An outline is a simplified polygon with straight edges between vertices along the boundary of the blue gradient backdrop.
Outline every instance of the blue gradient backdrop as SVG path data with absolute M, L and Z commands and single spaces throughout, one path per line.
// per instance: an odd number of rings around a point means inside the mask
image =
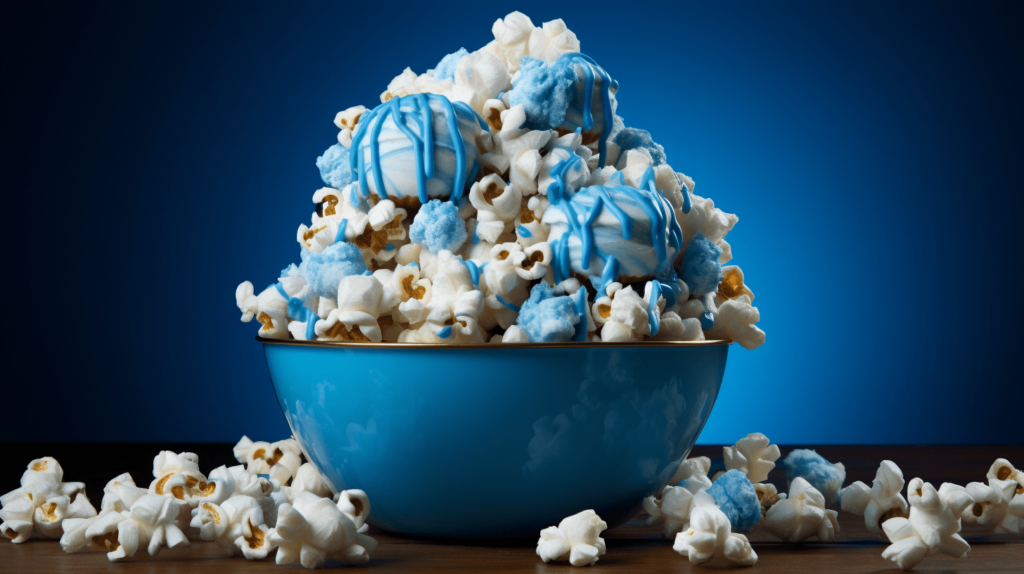
M 1021 10 L 1010 3 L 709 3 L 664 6 L 542 3 L 516 3 L 536 23 L 562 16 L 590 54 L 621 82 L 619 110 L 629 125 L 647 128 L 666 149 L 672 166 L 696 178 L 698 192 L 741 218 L 729 240 L 756 296 L 768 342 L 753 353 L 734 347 L 721 397 L 700 441 L 721 444 L 758 430 L 783 443 L 1020 443 L 1021 391 L 1021 227 L 1024 81 Z M 477 3 L 427 9 L 388 3 L 265 3 L 60 6 L 34 3 L 29 8 L 4 4 L 4 218 L 5 286 L 3 416 L 6 440 L 234 441 L 243 433 L 272 440 L 288 432 L 272 392 L 253 324 L 240 324 L 232 293 L 242 279 L 263 285 L 298 255 L 294 229 L 312 213 L 311 193 L 321 185 L 313 161 L 335 140 L 334 113 L 353 104 L 374 105 L 390 79 L 407 66 L 420 73 L 457 48 L 477 49 L 491 39 L 490 24 L 510 10 Z

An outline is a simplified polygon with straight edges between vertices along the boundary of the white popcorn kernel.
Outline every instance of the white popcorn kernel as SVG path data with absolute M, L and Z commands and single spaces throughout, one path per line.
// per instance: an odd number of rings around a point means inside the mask
M 344 128 L 339 131 L 337 138 L 339 144 L 348 149 L 351 149 L 354 134 L 353 131 L 346 128 Z
M 228 499 L 221 505 L 205 502 L 192 511 L 191 527 L 199 529 L 202 540 L 215 541 L 227 555 L 241 555 L 250 560 L 265 559 L 272 547 L 268 538 L 269 529 L 264 522 L 263 512 L 256 499 L 246 496 L 235 495 Z
M 988 484 L 977 482 L 968 483 L 966 487 L 967 494 L 971 496 L 975 502 L 962 513 L 962 520 L 967 523 L 976 524 L 992 529 L 997 533 L 1004 534 L 1021 535 L 1024 524 L 1024 497 L 1014 494 L 1019 485 L 1013 480 L 990 479 Z M 1014 504 L 1015 498 L 1020 500 Z
M 744 472 L 747 476 L 751 483 L 758 483 L 767 480 L 768 474 L 775 466 L 775 462 L 781 455 L 778 445 L 769 445 L 769 440 L 763 433 L 752 433 L 740 440 L 733 446 L 723 448 L 723 455 L 726 469 L 731 470 L 735 469 Z
M 643 502 L 643 507 L 650 515 L 646 522 L 650 526 L 658 524 L 663 525 L 664 533 L 666 538 L 674 539 L 676 535 L 689 527 L 689 517 L 694 493 L 686 488 L 668 485 L 663 488 L 659 499 L 653 496 L 645 498 Z
M 1024 487 L 1024 473 L 1016 469 L 1007 459 L 1001 458 L 995 460 L 986 475 L 989 480 L 1009 480 L 1014 481 L 1019 485 Z M 1024 494 L 1024 488 L 1017 490 L 1017 494 Z
M 382 334 L 377 318 L 381 315 L 384 292 L 383 285 L 373 276 L 351 275 L 343 278 L 339 284 L 337 308 L 330 312 L 327 319 L 317 321 L 315 331 L 319 339 L 381 342 Z
M 236 288 L 236 304 L 242 313 L 241 321 L 246 322 L 250 322 L 258 311 L 258 302 L 257 298 L 254 294 L 254 289 L 252 283 L 248 281 L 244 281 Z
M 478 114 L 483 115 L 485 102 L 493 99 L 508 86 L 511 76 L 503 61 L 494 54 L 482 50 L 464 56 L 459 62 L 455 70 L 454 83 L 452 90 L 452 100 L 466 103 Z
M 958 533 L 961 527 L 960 515 L 975 502 L 964 488 L 945 482 L 938 491 L 929 483 L 925 483 L 919 478 L 913 478 L 908 485 L 908 500 L 911 508 L 909 518 L 895 517 L 883 523 L 882 528 L 892 544 L 883 551 L 882 557 L 893 562 L 903 570 L 909 570 L 918 564 L 925 556 L 939 552 L 958 558 L 970 551 L 970 546 Z
M 552 260 L 550 245 L 546 242 L 540 242 L 525 248 L 525 250 L 514 252 L 510 258 L 517 274 L 523 279 L 529 281 L 543 278 L 549 272 Z
M 726 301 L 714 312 L 714 326 L 706 332 L 709 337 L 732 340 L 749 350 L 755 349 L 764 343 L 766 333 L 755 326 L 759 319 L 759 313 L 757 308 L 751 306 L 751 299 L 746 295 L 742 295 L 736 298 Z
M 63 469 L 53 457 L 44 457 L 30 462 L 21 478 L 20 487 L 0 496 L 0 535 L 7 537 L 14 543 L 21 543 L 36 535 L 46 538 L 61 539 L 63 532 L 63 524 L 68 519 L 86 519 L 96 516 L 96 511 L 84 493 L 84 483 L 63 483 Z
M 337 505 L 340 510 L 351 518 L 360 533 L 368 531 L 369 526 L 365 523 L 370 513 L 370 502 L 368 497 L 364 491 L 357 489 L 350 489 L 338 493 L 334 498 Z
M 901 470 L 894 462 L 886 460 L 881 463 L 871 487 L 858 480 L 841 490 L 841 510 L 864 517 L 866 527 L 873 533 L 880 536 L 884 535 L 882 524 L 889 519 L 896 517 L 909 517 L 908 503 L 901 494 L 905 481 Z
M 469 198 L 471 203 L 478 211 L 478 220 L 487 218 L 482 217 L 485 213 L 493 215 L 493 220 L 499 220 L 503 222 L 511 222 L 518 216 L 521 210 L 522 195 L 516 186 L 507 184 L 498 175 L 489 174 L 471 187 Z
M 804 479 L 798 476 L 792 482 L 787 497 L 778 501 L 768 509 L 761 523 L 768 531 L 783 540 L 791 542 L 801 542 L 816 536 L 820 541 L 827 542 L 833 541 L 839 529 L 836 511 L 825 509 L 825 497 Z
M 504 103 L 498 99 L 491 99 L 484 102 L 482 116 L 488 124 L 492 132 L 499 132 L 502 128 L 501 113 L 507 109 Z M 506 169 L 497 173 L 504 173 L 508 168 L 506 164 Z
M 753 487 L 761 506 L 761 512 L 762 518 L 766 516 L 767 511 L 776 503 L 783 499 L 786 495 L 784 494 L 780 496 L 775 486 L 770 483 L 753 483 Z
M 586 510 L 562 520 L 557 527 L 553 526 L 541 531 L 536 552 L 543 562 L 568 560 L 571 565 L 577 567 L 595 564 L 606 551 L 606 544 L 600 533 L 607 529 L 607 524 L 592 510 Z
M 335 125 L 340 129 L 344 130 L 355 131 L 360 118 L 367 110 L 366 106 L 357 105 L 340 112 L 338 112 L 334 120 Z
M 677 484 L 694 477 L 698 478 L 702 477 L 710 488 L 711 482 L 708 478 L 711 463 L 710 458 L 706 457 L 687 458 L 682 461 L 670 480 L 668 484 Z
M 300 466 L 295 475 L 290 486 L 282 488 L 288 488 L 292 494 L 292 498 L 299 492 L 309 492 L 321 497 L 331 497 L 332 495 L 330 488 L 326 483 L 323 477 L 313 464 L 307 462 Z
M 506 173 L 509 169 L 511 165 L 510 160 L 503 155 L 492 152 L 479 155 L 478 159 L 482 173 L 488 173 L 500 176 Z
M 660 320 L 660 327 L 658 332 L 654 339 L 661 341 L 697 341 L 706 340 L 699 319 L 694 318 L 682 319 L 676 312 L 666 312 L 661 315 Z
M 253 475 L 265 474 L 282 484 L 287 484 L 301 465 L 302 452 L 297 442 L 292 438 L 285 439 L 274 443 L 261 442 L 253 442 L 247 436 L 243 436 L 233 449 L 235 458 L 246 465 L 246 471 Z
M 162 547 L 175 548 L 179 546 L 187 546 L 189 543 L 185 535 L 175 523 L 183 504 L 175 498 L 153 494 L 147 494 L 136 501 L 125 517 L 123 512 L 120 520 L 117 524 L 118 539 L 119 546 L 106 555 L 111 562 L 133 557 L 140 547 L 145 547 L 151 556 L 156 556 Z M 87 536 L 94 537 L 87 532 Z
M 272 545 L 278 548 L 276 563 L 280 565 L 293 563 L 299 560 L 305 568 L 321 568 L 328 557 L 337 556 L 344 563 L 349 564 L 367 562 L 377 542 L 368 536 L 358 533 L 356 523 L 330 499 L 320 498 L 309 492 L 301 492 L 293 503 L 285 503 L 280 507 L 276 527 L 270 531 L 269 537 Z
M 719 509 L 714 500 L 707 492 L 701 491 L 696 494 L 691 503 L 690 524 L 687 529 L 677 534 L 672 550 L 687 556 L 692 564 L 704 564 L 718 556 L 730 563 L 742 566 L 753 566 L 757 561 L 757 555 L 744 535 L 731 533 L 731 525 L 725 514 Z

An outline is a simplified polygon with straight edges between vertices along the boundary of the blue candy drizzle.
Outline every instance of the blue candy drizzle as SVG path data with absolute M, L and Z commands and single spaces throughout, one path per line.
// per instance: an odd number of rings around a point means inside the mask
M 306 336 L 307 340 L 316 340 L 315 325 L 316 321 L 312 319 L 317 316 L 311 309 L 305 306 L 305 299 L 301 299 L 294 297 L 289 297 L 282 284 L 278 281 L 274 286 L 280 295 L 287 300 L 287 315 L 294 320 L 306 323 Z

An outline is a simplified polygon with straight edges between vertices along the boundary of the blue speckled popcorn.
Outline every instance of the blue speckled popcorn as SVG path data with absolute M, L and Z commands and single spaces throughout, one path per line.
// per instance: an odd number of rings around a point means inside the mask
M 349 150 L 340 144 L 334 144 L 326 150 L 323 155 L 317 158 L 316 163 L 318 169 L 325 184 L 337 189 L 342 189 L 353 181 L 353 174 L 350 168 Z
M 711 487 L 707 489 L 707 493 L 713 497 L 715 501 L 728 518 L 734 532 L 750 532 L 759 521 L 761 517 L 761 505 L 753 486 L 744 473 L 738 470 L 730 470 L 714 481 Z
M 571 341 L 576 330 L 576 325 L 580 323 L 580 318 L 574 300 L 569 296 L 555 296 L 552 288 L 545 283 L 539 283 L 531 290 L 529 299 L 521 306 L 517 323 L 529 336 L 531 342 L 567 342 Z
M 630 126 L 617 114 L 618 82 L 594 58 L 580 52 L 580 41 L 560 18 L 537 26 L 525 15 L 515 11 L 492 25 L 493 42 L 450 51 L 429 71 L 406 68 L 379 91 L 379 101 L 350 102 L 333 116 L 338 136 L 315 163 L 326 186 L 314 191 L 310 218 L 294 234 L 301 250 L 301 265 L 289 267 L 259 294 L 247 280 L 238 286 L 235 299 L 243 322 L 260 321 L 260 337 L 420 344 L 677 342 L 731 340 L 749 349 L 765 342 L 751 291 L 737 267 L 721 268 L 733 258 L 726 236 L 739 219 L 694 192 L 693 179 L 671 167 L 667 151 L 646 130 L 674 130 L 672 113 L 654 126 Z M 664 95 L 636 93 L 631 106 L 658 105 Z
M 620 147 L 620 157 L 624 157 L 625 152 L 631 150 L 640 148 L 647 149 L 650 153 L 652 157 L 654 167 L 666 163 L 666 155 L 663 146 L 653 141 L 651 134 L 646 130 L 635 128 L 623 128 L 615 137 L 612 141 Z
M 809 449 L 795 449 L 782 461 L 786 468 L 787 481 L 790 485 L 795 478 L 802 477 L 825 497 L 825 507 L 831 507 L 839 500 L 842 487 L 846 477 L 845 467 L 840 463 L 831 463 L 813 450 Z
M 302 261 L 299 267 L 299 274 L 317 296 L 338 299 L 338 287 L 342 279 L 347 276 L 361 274 L 368 271 L 360 250 L 353 244 L 345 242 L 336 242 L 319 253 L 312 253 L 305 250 L 301 252 Z
M 465 223 L 459 215 L 458 207 L 452 202 L 436 200 L 431 200 L 419 210 L 410 228 L 410 237 L 413 242 L 423 245 L 432 253 L 436 254 L 444 250 L 455 252 L 466 240 L 468 236 Z
M 428 73 L 432 75 L 437 81 L 446 80 L 454 81 L 456 68 L 463 57 L 469 54 L 465 48 L 461 48 L 457 51 L 447 55 L 441 60 L 433 70 L 428 70 Z
M 513 89 L 508 93 L 510 106 L 523 105 L 527 120 L 527 125 L 535 129 L 549 129 L 559 127 L 565 120 L 565 115 L 573 96 L 573 89 L 576 79 L 576 74 L 570 61 L 561 59 L 549 64 L 536 58 L 525 56 L 520 61 L 519 75 L 513 79 Z

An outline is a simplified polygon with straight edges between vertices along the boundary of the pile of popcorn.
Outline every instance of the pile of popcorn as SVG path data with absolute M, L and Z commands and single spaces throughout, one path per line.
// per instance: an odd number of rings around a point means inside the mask
M 34 536 L 58 540 L 68 554 L 89 549 L 104 551 L 111 562 L 134 557 L 141 549 L 155 557 L 164 546 L 174 549 L 199 541 L 215 542 L 227 555 L 262 561 L 276 551 L 276 564 L 300 563 L 307 568 L 321 568 L 329 557 L 346 564 L 366 563 L 378 543 L 366 533 L 371 501 L 361 489 L 332 493 L 332 487 L 311 463 L 304 463 L 297 441 L 253 442 L 244 436 L 233 451 L 241 465 L 215 468 L 208 476 L 201 473 L 196 454 L 162 451 L 153 460 L 153 479 L 148 488 L 139 487 L 127 472 L 107 482 L 98 512 L 89 499 L 81 482 L 63 482 L 63 468 L 50 456 L 31 461 L 18 488 L 0 497 L 0 534 L 19 544 Z M 751 567 L 759 559 L 745 533 L 760 529 L 786 542 L 834 541 L 839 531 L 837 504 L 846 512 L 862 516 L 869 531 L 892 542 L 881 555 L 903 570 L 910 570 L 925 557 L 939 552 L 959 558 L 971 549 L 959 533 L 963 522 L 1000 534 L 1024 537 L 1024 474 L 1002 457 L 991 465 L 985 482 L 971 482 L 965 487 L 945 482 L 938 489 L 916 477 L 906 485 L 900 468 L 891 461 L 883 461 L 871 486 L 858 481 L 843 488 L 846 476 L 842 463 L 831 463 L 812 450 L 794 449 L 782 462 L 787 472 L 788 494 L 764 482 L 782 453 L 765 435 L 754 432 L 723 451 L 725 471 L 708 478 L 712 460 L 702 457 L 684 460 L 661 494 L 644 499 L 648 525 L 658 525 L 673 543 L 673 549 L 694 564 L 719 563 Z M 575 566 L 593 565 L 608 551 L 601 534 L 608 526 L 593 510 L 585 510 L 541 531 L 535 552 L 544 561 L 566 561 Z
M 302 453 L 294 438 L 272 443 L 251 441 L 244 436 L 233 451 L 241 465 L 215 468 L 208 476 L 201 472 L 196 454 L 162 451 L 153 460 L 153 479 L 148 488 L 137 486 L 131 474 L 122 474 L 107 482 L 98 512 L 85 494 L 85 484 L 63 482 L 63 468 L 50 456 L 32 461 L 21 478 L 21 487 L 0 497 L 0 534 L 19 544 L 34 536 L 59 540 L 64 552 L 73 553 L 88 549 L 104 551 L 111 563 L 134 557 L 141 549 L 155 557 L 162 548 L 186 547 L 193 541 L 215 542 L 228 556 L 242 556 L 250 560 L 264 559 L 276 550 L 276 563 L 281 565 L 299 562 L 306 568 L 322 568 L 328 558 L 336 558 L 345 564 L 367 563 L 377 542 L 366 534 L 370 503 L 362 490 L 345 490 L 335 495 L 314 465 L 302 462 Z
M 515 11 L 492 25 L 494 40 L 475 52 L 459 49 L 419 76 L 408 68 L 388 85 L 373 110 L 359 105 L 337 113 L 338 140 L 316 162 L 326 186 L 312 194 L 316 212 L 297 231 L 301 262 L 283 268 L 277 281 L 258 293 L 248 280 L 237 287 L 236 300 L 244 321 L 258 320 L 262 337 L 281 339 L 441 344 L 732 340 L 751 350 L 762 344 L 765 336 L 740 267 L 728 264 L 733 253 L 725 238 L 739 219 L 694 192 L 694 180 L 669 166 L 664 148 L 645 130 L 627 126 L 618 113 L 618 83 L 594 60 L 580 52 L 580 42 L 559 18 L 536 28 L 528 17 Z

